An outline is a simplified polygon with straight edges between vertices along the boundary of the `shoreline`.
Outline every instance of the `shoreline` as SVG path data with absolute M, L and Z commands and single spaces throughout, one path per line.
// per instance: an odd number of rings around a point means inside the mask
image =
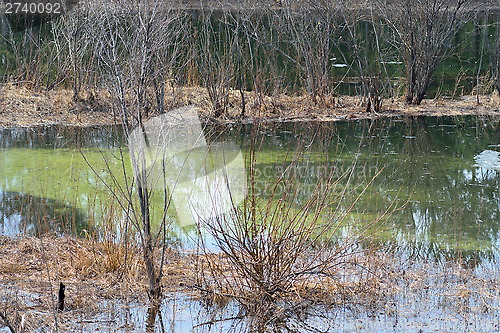
M 40 327 L 52 327 L 55 314 L 64 331 L 78 331 L 86 325 L 80 319 L 99 322 L 99 313 L 107 311 L 111 308 L 146 307 L 148 303 L 146 291 L 147 285 L 141 251 L 137 247 L 122 248 L 123 244 L 118 244 L 68 236 L 45 235 L 37 237 L 14 237 L 0 236 L 0 298 L 12 301 L 10 306 L 0 309 L 17 326 L 30 330 Z M 478 272 L 461 264 L 459 260 L 446 263 L 418 261 L 403 263 L 387 251 L 366 251 L 352 259 L 357 263 L 332 273 L 339 276 L 339 280 L 328 283 L 319 283 L 318 277 L 309 277 L 290 289 L 287 298 L 310 299 L 311 305 L 324 306 L 327 311 L 337 311 L 346 308 L 358 307 L 362 314 L 376 308 L 381 314 L 390 315 L 393 311 L 391 304 L 396 304 L 401 297 L 411 302 L 427 297 L 429 292 L 443 295 L 449 303 L 442 306 L 449 311 L 460 309 L 463 302 L 485 302 L 481 307 L 466 307 L 458 312 L 472 316 L 496 310 L 494 306 L 495 295 L 498 291 L 498 272 L 488 271 Z M 176 296 L 184 297 L 189 302 L 201 302 L 208 312 L 223 309 L 230 305 L 233 295 L 229 292 L 199 288 L 200 277 L 206 278 L 209 286 L 213 280 L 226 281 L 230 262 L 223 256 L 216 254 L 183 252 L 174 249 L 167 251 L 167 263 L 161 282 L 166 300 L 175 302 Z M 66 305 L 63 311 L 56 311 L 54 303 L 60 281 L 66 285 Z M 340 276 L 347 273 L 360 277 L 350 282 L 341 280 Z M 120 328 L 123 323 L 119 319 L 114 323 L 103 322 L 102 329 L 115 325 Z M 124 250 L 129 252 L 128 263 L 123 267 Z M 223 269 L 210 270 L 208 262 Z M 359 269 L 356 265 L 366 268 L 371 274 Z
M 442 97 L 434 99 L 426 99 L 418 106 L 405 104 L 403 99 L 385 99 L 380 113 L 367 112 L 361 97 L 353 96 L 340 96 L 328 97 L 319 104 L 313 104 L 307 96 L 292 96 L 283 94 L 276 96 L 259 96 L 253 92 L 245 92 L 245 115 L 241 117 L 242 103 L 239 91 L 231 91 L 227 113 L 224 118 L 214 118 L 210 116 L 210 107 L 206 90 L 199 87 L 175 87 L 175 92 L 170 88 L 166 95 L 166 104 L 168 110 L 187 105 L 196 105 L 200 111 L 200 117 L 206 121 L 224 123 L 281 122 L 320 121 L 340 121 L 366 119 L 375 119 L 408 116 L 464 116 L 468 115 L 485 116 L 500 116 L 500 98 L 497 94 L 474 96 L 463 96 L 457 99 Z M 0 86 L 0 128 L 28 127 L 62 125 L 83 127 L 121 124 L 113 113 L 111 97 L 105 92 L 84 93 L 77 101 L 73 100 L 71 90 L 61 89 L 48 91 L 36 90 L 10 85 Z

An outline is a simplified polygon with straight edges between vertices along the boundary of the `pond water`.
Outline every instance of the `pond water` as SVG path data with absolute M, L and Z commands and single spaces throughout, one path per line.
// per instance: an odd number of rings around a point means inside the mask
M 338 333 L 355 332 L 378 333 L 387 332 L 497 332 L 500 324 L 498 315 L 486 312 L 480 315 L 472 311 L 462 310 L 455 308 L 456 304 L 441 304 L 446 297 L 441 296 L 435 297 L 423 291 L 418 297 L 390 301 L 387 312 L 376 308 L 368 309 L 356 306 L 336 311 L 320 308 L 302 313 L 297 316 L 292 316 L 280 324 L 269 328 L 268 332 L 333 332 Z M 155 332 L 191 332 L 195 333 L 216 332 L 248 332 L 248 325 L 235 306 L 230 305 L 223 309 L 211 309 L 199 302 L 190 300 L 181 295 L 174 294 L 164 298 Z M 147 306 L 136 301 L 124 302 L 109 300 L 98 305 L 100 310 L 98 313 L 79 313 L 77 318 L 70 321 L 63 318 L 58 319 L 73 331 L 84 332 L 116 332 L 125 333 L 146 331 Z M 432 313 L 426 312 L 426 307 L 437 310 Z M 42 327 L 36 332 L 45 332 Z M 473 309 L 477 304 L 469 304 Z M 32 299 L 38 295 L 30 295 Z M 0 329 L 2 333 L 9 331 Z
M 281 189 L 270 190 L 285 169 L 289 170 L 298 186 L 297 205 L 309 197 L 314 187 L 327 174 L 338 176 L 349 174 L 349 184 L 343 179 L 338 186 L 351 189 L 340 209 L 346 209 L 359 196 L 358 200 L 343 222 L 339 238 L 354 228 L 362 228 L 375 220 L 391 206 L 399 208 L 369 230 L 369 246 L 384 247 L 404 260 L 435 261 L 442 263 L 458 260 L 477 271 L 487 272 L 500 260 L 499 190 L 500 172 L 500 119 L 477 117 L 441 118 L 403 118 L 323 123 L 312 122 L 251 125 L 208 125 L 204 128 L 208 144 L 228 139 L 242 148 L 244 155 L 248 154 L 252 133 L 257 133 L 255 185 L 260 197 L 268 198 Z M 119 209 L 103 182 L 113 175 L 122 183 L 131 173 L 127 148 L 119 129 L 113 127 L 79 128 L 55 127 L 0 129 L 0 234 L 11 236 L 22 235 L 37 235 L 50 232 L 80 235 L 93 231 L 99 236 L 99 231 L 121 222 Z M 396 309 L 382 313 L 365 309 L 343 309 L 336 311 L 320 311 L 304 319 L 290 318 L 286 324 L 302 332 L 302 328 L 343 332 L 374 332 L 412 331 L 424 327 L 440 331 L 495 331 L 500 323 L 497 315 L 490 311 L 479 316 L 475 311 L 455 313 L 453 308 L 447 308 L 446 295 L 450 292 L 445 285 L 434 297 L 423 289 L 421 293 L 403 298 L 396 297 L 389 303 Z M 162 314 L 165 325 L 182 330 L 205 331 L 210 327 L 215 331 L 239 330 L 245 322 L 221 320 L 233 316 L 238 317 L 238 308 L 230 307 L 214 314 L 201 305 L 177 295 L 165 299 Z M 119 327 L 143 327 L 146 307 L 140 304 L 120 304 L 109 305 L 111 310 L 93 319 L 96 327 L 103 331 L 120 331 Z M 179 226 L 172 227 L 171 242 L 187 249 L 193 245 L 194 226 Z M 128 176 L 120 174 L 122 155 Z M 425 278 L 431 286 L 439 274 Z M 481 306 L 481 298 L 477 300 L 468 307 Z M 108 314 L 113 317 L 116 325 L 109 325 Z M 213 321 L 213 325 L 195 326 Z M 175 221 L 175 211 L 169 215 Z
M 291 165 L 295 180 L 300 186 L 299 199 L 306 199 L 315 185 L 329 172 L 339 176 L 352 169 L 351 186 L 359 188 L 353 191 L 353 199 L 364 188 L 364 193 L 346 220 L 346 227 L 371 222 L 394 202 L 403 207 L 387 218 L 376 234 L 377 241 L 386 246 L 392 246 L 403 255 L 424 258 L 450 259 L 459 257 L 473 264 L 481 261 L 494 259 L 498 254 L 497 248 L 500 240 L 499 212 L 500 198 L 498 187 L 500 178 L 499 171 L 500 132 L 497 119 L 466 117 L 462 118 L 412 118 L 330 123 L 290 123 L 261 125 L 258 131 L 261 139 L 256 158 L 255 184 L 262 197 L 271 196 L 270 188 L 286 167 L 290 168 L 293 152 L 302 151 L 301 156 Z M 125 154 L 126 169 L 130 169 L 126 147 L 118 129 L 110 127 L 93 128 L 47 127 L 32 129 L 4 129 L 0 131 L 0 233 L 6 235 L 25 234 L 34 235 L 50 231 L 80 234 L 83 230 L 98 229 L 111 219 L 106 209 L 112 205 L 108 191 L 101 180 L 108 180 L 112 172 L 121 178 L 119 156 Z M 215 133 L 219 140 L 229 138 L 245 150 L 252 134 L 251 125 L 223 125 L 204 128 L 206 132 Z M 172 234 L 173 241 L 187 241 L 179 227 Z

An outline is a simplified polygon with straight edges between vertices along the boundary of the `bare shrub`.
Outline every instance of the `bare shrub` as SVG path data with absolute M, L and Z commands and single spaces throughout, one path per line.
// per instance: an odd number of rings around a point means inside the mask
M 276 11 L 276 15 L 281 19 L 280 26 L 284 41 L 288 44 L 292 51 L 289 55 L 297 69 L 298 69 L 306 91 L 315 104 L 324 101 L 326 95 L 331 93 L 330 74 L 330 60 L 331 52 L 334 46 L 334 40 L 337 36 L 337 32 L 338 26 L 336 21 L 337 7 L 330 2 L 330 5 L 319 8 L 315 6 L 305 5 L 293 6 L 293 4 L 284 3 L 282 9 Z
M 284 85 L 282 70 L 278 57 L 279 53 L 275 49 L 278 37 L 276 28 L 273 24 L 273 18 L 272 11 L 268 8 L 256 8 L 248 5 L 235 8 L 231 13 L 231 18 L 234 26 L 233 31 L 238 34 L 239 42 L 236 60 L 237 69 L 235 79 L 235 86 L 240 92 L 241 100 L 242 104 L 240 116 L 244 117 L 247 105 L 246 90 L 252 91 L 254 98 L 247 104 L 254 109 L 265 108 L 264 95 L 277 95 Z
M 224 117 L 227 111 L 229 104 L 229 94 L 230 90 L 237 87 L 241 88 L 243 84 L 237 82 L 237 77 L 241 70 L 242 54 L 241 35 L 243 35 L 241 22 L 232 12 L 224 10 L 216 12 L 212 10 L 203 10 L 198 20 L 194 22 L 194 38 L 196 50 L 196 54 L 194 55 L 199 73 L 201 85 L 206 88 L 208 92 L 211 115 L 216 118 Z
M 380 112 L 382 109 L 383 98 L 390 94 L 390 76 L 386 67 L 387 59 L 394 59 L 395 57 L 389 43 L 386 42 L 387 37 L 383 20 L 381 20 L 376 8 L 371 3 L 368 8 L 358 6 L 356 0 L 336 0 L 341 20 L 341 27 L 342 29 L 340 34 L 343 38 L 338 50 L 346 64 L 352 63 L 351 68 L 359 79 L 361 83 L 361 89 L 360 94 L 363 98 L 366 111 Z M 342 46 L 348 51 L 344 51 Z
M 54 78 L 54 72 L 53 68 L 55 58 L 50 35 L 47 25 L 33 26 L 27 25 L 26 28 L 20 31 L 15 31 L 11 29 L 8 21 L 3 19 L 4 31 L 0 37 L 0 47 L 5 48 L 5 53 L 0 60 L 5 69 L 4 74 L 8 74 L 4 78 L 12 83 L 24 85 L 37 88 L 52 85 Z
M 293 71 L 294 63 L 294 57 L 290 50 L 289 41 L 290 37 L 286 32 L 283 15 L 280 11 L 273 7 L 255 8 L 251 10 L 242 8 L 238 13 L 243 29 L 243 42 L 245 58 L 244 84 L 254 93 L 254 98 L 248 105 L 254 109 L 262 110 L 271 106 L 266 104 L 265 96 L 277 96 L 281 93 L 288 93 L 296 91 L 294 79 L 291 79 L 290 71 Z
M 56 55 L 56 63 L 57 69 L 61 76 L 58 83 L 64 82 L 72 87 L 73 93 L 73 100 L 77 101 L 81 98 L 80 93 L 85 89 L 95 87 L 99 79 L 98 75 L 99 71 L 96 67 L 97 60 L 94 53 L 94 44 L 96 36 L 93 35 L 95 27 L 89 23 L 94 19 L 84 11 L 87 9 L 84 3 L 81 7 L 69 12 L 58 20 L 53 21 L 52 26 L 52 32 L 55 47 L 58 51 Z
M 176 62 L 181 54 L 179 50 L 185 37 L 185 14 L 178 8 L 174 9 L 167 3 L 144 1 L 133 3 L 116 1 L 109 3 L 91 3 L 85 11 L 90 12 L 89 19 L 92 34 L 96 39 L 94 43 L 94 52 L 97 58 L 97 63 L 102 72 L 100 73 L 105 87 L 109 88 L 111 95 L 116 98 L 117 113 L 121 118 L 126 126 L 139 124 L 143 119 L 165 112 L 165 85 L 173 74 L 172 69 L 176 67 Z
M 264 173 L 258 169 L 255 153 L 259 148 L 259 139 L 252 137 L 247 165 L 250 192 L 242 206 L 235 206 L 231 214 L 204 221 L 203 226 L 213 238 L 220 254 L 205 255 L 205 261 L 200 263 L 200 271 L 199 284 L 201 290 L 205 291 L 208 299 L 221 306 L 234 299 L 243 309 L 250 319 L 252 331 L 264 332 L 267 325 L 278 322 L 284 317 L 313 302 L 328 303 L 330 298 L 324 296 L 341 286 L 337 275 L 344 265 L 349 265 L 349 256 L 360 249 L 358 245 L 365 231 L 374 224 L 379 223 L 379 218 L 370 225 L 352 229 L 347 236 L 338 237 L 344 220 L 368 185 L 357 186 L 353 184 L 354 165 L 341 175 L 326 166 L 317 166 L 318 182 L 306 187 L 297 179 L 300 161 L 307 150 L 305 139 L 295 153 L 290 153 L 280 175 L 273 181 L 268 178 L 263 190 L 258 178 Z
M 404 60 L 406 68 L 406 94 L 405 99 L 408 104 L 420 104 L 424 97 L 436 69 L 441 62 L 445 59 L 452 49 L 452 39 L 457 32 L 471 17 L 473 10 L 478 4 L 472 0 L 407 0 L 401 1 L 379 0 L 377 3 L 381 13 L 393 31 L 395 42 Z

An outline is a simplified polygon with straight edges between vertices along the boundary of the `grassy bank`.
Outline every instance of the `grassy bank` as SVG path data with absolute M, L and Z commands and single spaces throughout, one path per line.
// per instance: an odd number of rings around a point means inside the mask
M 247 112 L 241 117 L 242 102 L 240 91 L 231 91 L 229 95 L 229 105 L 227 113 L 223 117 L 215 118 L 211 115 L 211 107 L 207 90 L 200 87 L 179 87 L 174 90 L 167 90 L 166 102 L 173 106 L 189 105 L 193 104 L 198 106 L 203 118 L 218 121 L 242 122 L 263 121 L 305 121 L 309 120 L 328 121 L 404 116 L 438 116 L 461 115 L 500 115 L 500 99 L 497 94 L 476 96 L 465 96 L 456 99 L 440 98 L 424 100 L 421 105 L 408 105 L 401 99 L 384 99 L 384 111 L 368 113 L 361 97 L 345 96 L 333 97 L 321 104 L 313 104 L 307 96 L 292 96 L 284 94 L 273 96 L 260 96 L 253 92 L 244 92 Z M 79 126 L 86 126 L 119 124 L 121 121 L 112 108 L 112 98 L 104 91 L 90 95 L 86 94 L 76 101 L 72 99 L 72 91 L 63 89 L 47 91 L 12 85 L 5 85 L 0 88 L 0 127 L 21 127 L 60 124 Z

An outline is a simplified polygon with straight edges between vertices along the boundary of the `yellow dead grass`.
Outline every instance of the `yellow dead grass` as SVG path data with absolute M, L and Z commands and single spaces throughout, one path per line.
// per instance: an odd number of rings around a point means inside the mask
M 342 96 L 325 98 L 321 103 L 315 104 L 306 96 L 294 96 L 282 94 L 274 96 L 265 96 L 252 92 L 245 92 L 245 118 L 240 118 L 242 103 L 240 91 L 230 91 L 227 114 L 219 121 L 251 121 L 257 119 L 269 121 L 302 121 L 306 120 L 329 121 L 352 119 L 376 118 L 401 115 L 418 116 L 500 115 L 500 101 L 496 94 L 481 96 L 467 96 L 454 100 L 441 98 L 424 100 L 420 106 L 407 106 L 402 99 L 388 99 L 384 101 L 382 113 L 367 112 L 360 97 Z M 0 87 L 0 127 L 30 126 L 58 124 L 81 126 L 102 125 L 119 123 L 112 110 L 112 101 L 108 93 L 104 91 L 83 92 L 79 101 L 72 100 L 72 91 L 65 89 L 47 91 L 28 89 L 27 87 L 7 84 Z M 200 108 L 204 116 L 211 116 L 211 107 L 206 89 L 198 87 L 175 87 L 175 89 L 169 88 L 166 93 L 166 104 L 168 109 L 194 104 Z
M 27 237 L 14 238 L 0 237 L 0 299 L 9 300 L 0 304 L 0 311 L 8 313 L 18 326 L 22 323 L 28 327 L 53 326 L 59 281 L 65 282 L 67 294 L 65 311 L 59 314 L 59 330 L 64 331 L 64 323 L 74 323 L 76 318 L 86 318 L 103 311 L 103 301 L 120 299 L 143 304 L 147 303 L 146 288 L 146 277 L 140 248 L 120 244 L 68 237 L 56 237 L 51 235 L 37 238 Z M 495 306 L 500 290 L 499 277 L 494 268 L 480 276 L 471 269 L 456 263 L 421 263 L 414 266 L 402 263 L 390 253 L 373 251 L 352 256 L 342 264 L 333 266 L 322 274 L 311 273 L 298 276 L 288 290 L 281 290 L 279 297 L 297 304 L 318 304 L 335 307 L 349 304 L 389 311 L 394 299 L 398 297 L 411 297 L 426 292 L 439 296 L 458 311 L 481 311 L 498 310 Z M 211 306 L 224 307 L 237 297 L 252 297 L 252 290 L 246 290 L 245 276 L 241 276 L 232 268 L 230 260 L 221 254 L 209 254 L 183 253 L 168 249 L 162 282 L 164 293 L 179 293 L 204 301 Z M 471 304 L 478 308 L 471 308 Z

